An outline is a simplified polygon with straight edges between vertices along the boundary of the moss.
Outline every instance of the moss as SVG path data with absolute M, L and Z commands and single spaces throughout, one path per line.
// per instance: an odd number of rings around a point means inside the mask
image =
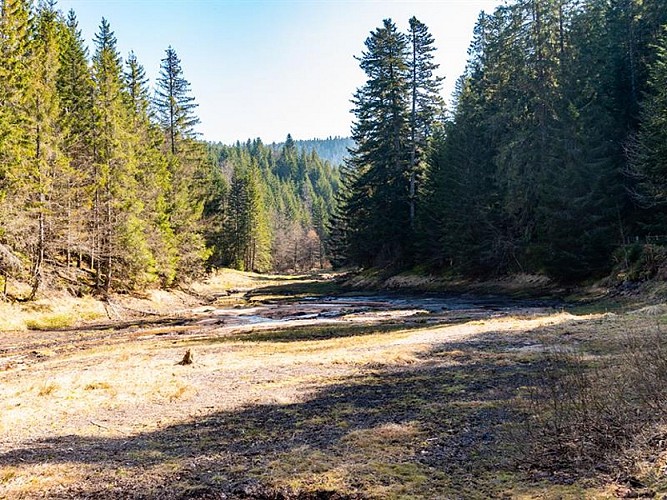
M 29 330 L 51 330 L 69 327 L 73 325 L 76 320 L 72 315 L 64 313 L 55 313 L 57 314 L 43 315 L 39 318 L 29 319 L 24 322 Z

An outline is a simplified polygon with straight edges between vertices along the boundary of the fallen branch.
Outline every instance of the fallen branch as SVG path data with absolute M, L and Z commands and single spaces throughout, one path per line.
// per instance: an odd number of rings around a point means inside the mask
M 117 428 L 111 427 L 105 425 L 92 420 L 88 421 L 93 425 L 106 430 L 110 430 L 118 432 L 122 432 L 121 430 Z

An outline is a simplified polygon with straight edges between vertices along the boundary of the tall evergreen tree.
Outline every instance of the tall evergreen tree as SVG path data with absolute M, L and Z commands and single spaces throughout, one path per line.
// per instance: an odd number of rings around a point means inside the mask
M 365 265 L 397 263 L 407 258 L 410 237 L 409 202 L 409 107 L 408 40 L 388 18 L 380 28 L 371 33 L 365 42 L 366 50 L 358 60 L 368 79 L 366 84 L 357 90 L 353 98 L 355 118 L 352 136 L 356 145 L 351 152 L 344 181 L 347 185 L 347 196 L 342 200 L 341 215 L 346 221 L 340 221 L 351 233 L 343 240 L 349 245 L 338 252 L 346 254 L 350 262 Z
M 665 27 L 662 35 L 655 46 L 656 57 L 650 68 L 648 90 L 641 106 L 641 125 L 638 133 L 630 148 L 631 155 L 631 172 L 638 181 L 635 193 L 635 198 L 640 205 L 648 209 L 652 209 L 657 217 L 651 217 L 650 232 L 661 234 L 667 229 L 667 224 L 664 220 L 664 215 L 667 208 L 667 50 L 667 27 Z
M 31 242 L 32 267 L 31 271 L 32 287 L 30 298 L 35 298 L 42 281 L 43 266 L 48 244 L 52 245 L 60 239 L 60 225 L 54 216 L 61 212 L 58 202 L 58 197 L 64 193 L 56 188 L 67 188 L 59 181 L 68 175 L 66 171 L 67 164 L 63 154 L 63 137 L 60 120 L 61 110 L 56 84 L 59 67 L 59 32 L 55 10 L 48 4 L 41 7 L 36 17 L 35 33 L 31 45 L 31 54 L 29 72 L 30 77 L 25 96 L 25 103 L 29 120 L 26 132 L 31 144 L 30 149 L 29 160 L 18 176 L 20 180 L 20 190 L 26 199 L 28 212 L 31 216 L 34 235 Z
M 170 45 L 166 51 L 165 57 L 162 61 L 154 101 L 158 119 L 167 136 L 167 144 L 171 154 L 175 155 L 179 147 L 179 141 L 194 137 L 195 133 L 194 128 L 200 121 L 194 113 L 197 106 L 190 90 L 190 83 L 184 78 L 180 60 L 175 51 Z
M 212 165 L 204 145 L 194 140 L 196 135 L 194 127 L 200 121 L 194 113 L 197 105 L 190 93 L 190 84 L 184 77 L 180 61 L 174 49 L 169 47 L 162 62 L 153 103 L 157 118 L 164 135 L 164 147 L 167 157 L 170 181 L 167 212 L 169 222 L 175 236 L 175 253 L 178 257 L 177 264 L 177 274 L 182 280 L 201 272 L 203 263 L 211 253 L 206 248 L 203 235 L 202 216 L 207 194 L 205 184 L 213 178 Z
M 96 131 L 94 139 L 95 157 L 92 184 L 94 196 L 93 201 L 93 233 L 98 261 L 96 269 L 96 286 L 108 292 L 112 287 L 112 281 L 132 283 L 136 280 L 144 282 L 143 274 L 152 266 L 152 256 L 146 238 L 144 222 L 142 218 L 143 205 L 138 195 L 137 172 L 137 159 L 132 148 L 126 147 L 130 142 L 130 121 L 122 69 L 122 62 L 116 47 L 116 39 L 107 21 L 103 19 L 95 39 L 96 51 L 93 59 L 95 127 Z
M 21 170 L 23 161 L 27 157 L 30 145 L 24 133 L 27 126 L 28 117 L 25 100 L 26 91 L 29 84 L 30 47 L 32 26 L 30 4 L 29 0 L 2 0 L 0 14 L 0 203 L 12 188 L 14 178 Z M 0 224 L 6 223 L 10 220 L 5 217 L 0 219 Z
M 440 66 L 433 61 L 435 48 L 433 38 L 425 25 L 413 16 L 409 21 L 409 29 L 408 34 L 410 45 L 409 72 L 409 81 L 411 106 L 409 123 L 410 133 L 410 170 L 409 174 L 410 222 L 413 229 L 415 224 L 416 186 L 417 176 L 424 171 L 420 166 L 424 159 L 426 153 L 428 138 L 431 136 L 436 119 L 444 114 L 444 101 L 440 94 L 443 78 L 433 74 Z
M 83 264 L 84 255 L 93 256 L 93 250 L 81 221 L 87 219 L 90 193 L 86 186 L 90 181 L 93 162 L 93 81 L 88 59 L 88 50 L 82 38 L 74 11 L 70 10 L 60 34 L 60 62 L 56 82 L 61 111 L 60 119 L 62 131 L 64 135 L 64 152 L 69 164 L 67 174 L 59 180 L 65 186 L 60 195 L 66 229 L 64 254 L 68 266 L 76 259 L 80 268 Z
M 168 199 L 171 186 L 171 179 L 167 160 L 162 152 L 163 135 L 160 127 L 151 121 L 151 104 L 147 78 L 143 67 L 138 61 L 135 55 L 131 52 L 126 60 L 124 76 L 126 105 L 129 115 L 129 134 L 127 146 L 135 165 L 136 181 L 139 187 L 137 195 L 141 202 L 140 218 L 136 222 L 142 226 L 150 253 L 149 268 L 144 271 L 144 279 L 151 280 L 157 277 L 162 285 L 170 286 L 176 278 L 178 258 L 176 244 L 176 238 L 169 217 L 169 206 Z

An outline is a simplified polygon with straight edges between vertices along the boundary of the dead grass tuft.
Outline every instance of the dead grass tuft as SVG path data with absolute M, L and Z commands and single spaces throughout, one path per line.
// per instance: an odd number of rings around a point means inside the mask
M 50 330 L 70 327 L 81 321 L 92 321 L 106 316 L 103 304 L 99 301 L 91 297 L 78 298 L 63 294 L 53 294 L 55 295 L 34 302 L 18 303 L 0 303 L 0 331 L 45 330 Z
M 343 442 L 362 449 L 373 448 L 384 448 L 388 445 L 409 442 L 413 441 L 420 433 L 418 426 L 414 423 L 403 424 L 393 423 L 387 423 L 375 428 L 369 429 L 357 430 L 350 433 L 343 439 Z
M 31 330 L 51 330 L 65 328 L 71 326 L 76 322 L 76 318 L 70 314 L 66 313 L 58 313 L 54 314 L 45 314 L 33 319 L 29 319 L 25 320 L 26 327 Z
M 0 484 L 2 483 L 6 483 L 10 481 L 17 476 L 17 470 L 13 468 L 9 467 L 1 469 L 0 470 Z
M 50 381 L 45 383 L 39 387 L 37 392 L 38 396 L 47 396 L 51 395 L 61 387 L 54 381 Z
M 89 383 L 84 386 L 84 390 L 88 391 L 99 390 L 108 390 L 112 388 L 112 387 L 109 383 L 105 382 L 91 382 L 93 383 Z
M 631 314 L 639 316 L 654 317 L 660 316 L 667 315 L 667 304 L 655 304 L 653 305 L 646 306 L 631 312 Z

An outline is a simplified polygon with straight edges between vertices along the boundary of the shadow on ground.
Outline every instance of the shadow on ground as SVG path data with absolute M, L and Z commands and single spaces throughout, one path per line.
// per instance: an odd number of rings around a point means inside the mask
M 51 498 L 360 498 L 405 494 L 417 498 L 487 498 L 500 495 L 514 478 L 511 444 L 503 428 L 518 416 L 507 403 L 520 387 L 530 385 L 541 362 L 508 362 L 507 351 L 526 340 L 517 337 L 517 345 L 509 341 L 500 350 L 493 347 L 490 334 L 466 342 L 441 345 L 413 365 L 372 370 L 335 385 L 322 388 L 309 400 L 295 404 L 251 406 L 238 411 L 216 412 L 153 432 L 117 438 L 99 438 L 71 435 L 42 440 L 0 455 L 0 466 L 22 467 L 28 464 L 85 464 L 85 479 L 61 492 L 48 493 Z

